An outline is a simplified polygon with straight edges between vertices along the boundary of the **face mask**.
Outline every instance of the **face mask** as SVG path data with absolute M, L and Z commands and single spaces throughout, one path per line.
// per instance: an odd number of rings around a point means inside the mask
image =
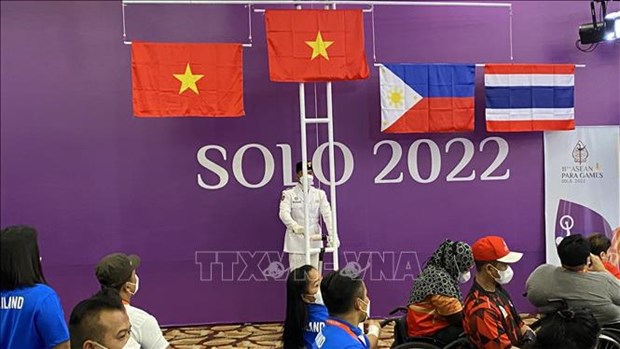
M 506 270 L 502 271 L 494 267 L 498 272 L 499 276 L 499 278 L 494 278 L 499 284 L 504 285 L 509 283 L 512 279 L 514 275 L 514 273 L 511 267 L 509 265 Z
M 362 310 L 365 314 L 365 319 L 360 322 L 363 322 L 370 318 L 370 300 L 367 302 L 366 302 L 362 300 L 362 302 L 366 304 L 366 311 Z
M 314 300 L 313 301 L 309 301 L 308 302 L 307 297 L 305 301 L 311 304 L 325 305 L 324 304 L 322 297 L 322 295 L 320 289 L 319 290 L 317 293 L 313 294 L 308 294 L 306 295 L 314 298 Z
M 322 295 L 320 288 L 317 293 L 315 295 L 315 299 L 314 304 L 324 305 L 324 304 L 323 300 Z
M 469 281 L 471 277 L 471 274 L 469 270 L 468 271 L 460 273 L 457 279 L 461 283 L 465 283 Z M 460 271 L 460 269 L 456 260 L 456 256 L 455 255 L 454 260 L 455 264 L 458 271 Z
M 137 274 L 136 275 L 136 283 L 127 282 L 130 284 L 135 286 L 135 288 L 133 292 L 129 291 L 129 292 L 131 295 L 135 295 L 138 292 L 139 288 L 139 278 Z
M 308 175 L 307 178 L 307 183 L 308 187 L 310 187 L 314 185 L 314 176 L 312 175 Z M 300 182 L 303 187 L 304 181 L 304 177 L 303 174 L 300 178 Z
M 459 274 L 458 281 L 461 283 L 465 283 L 469 281 L 471 277 L 471 275 L 470 271 L 468 271 L 464 273 Z

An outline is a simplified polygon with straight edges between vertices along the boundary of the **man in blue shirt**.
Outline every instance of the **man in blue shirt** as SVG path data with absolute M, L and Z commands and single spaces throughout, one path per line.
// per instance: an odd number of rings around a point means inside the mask
M 321 281 L 321 292 L 330 316 L 326 321 L 325 325 L 316 338 L 312 349 L 344 349 L 348 348 L 371 349 L 377 348 L 380 327 L 376 321 L 369 321 L 369 330 L 366 336 L 358 326 L 368 319 L 370 304 L 365 284 L 357 274 L 353 275 L 345 269 L 338 272 L 332 272 Z

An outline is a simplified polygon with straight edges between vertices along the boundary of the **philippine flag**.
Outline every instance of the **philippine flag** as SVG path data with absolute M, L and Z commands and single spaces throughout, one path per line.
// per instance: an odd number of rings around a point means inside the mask
M 575 128 L 574 121 L 574 65 L 560 64 L 491 64 L 485 66 L 486 118 L 486 131 L 507 132 L 539 131 L 554 130 L 571 130 Z
M 474 94 L 475 66 L 471 64 L 385 64 L 380 66 L 381 120 L 381 131 L 388 133 L 413 133 L 474 131 Z

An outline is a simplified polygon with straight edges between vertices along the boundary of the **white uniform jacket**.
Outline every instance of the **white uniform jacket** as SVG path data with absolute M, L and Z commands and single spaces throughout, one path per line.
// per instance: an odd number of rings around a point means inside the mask
M 305 253 L 305 240 L 303 232 L 304 226 L 304 198 L 302 185 L 299 183 L 295 186 L 283 191 L 279 209 L 279 217 L 286 227 L 284 243 L 284 252 L 291 253 Z M 331 235 L 331 226 L 332 220 L 330 204 L 327 199 L 326 194 L 323 190 L 311 186 L 308 194 L 309 202 L 309 222 L 310 236 L 314 235 L 321 234 L 321 226 L 319 220 L 319 214 L 321 215 L 326 225 L 329 234 Z M 310 248 L 321 248 L 323 245 L 322 241 L 311 241 Z

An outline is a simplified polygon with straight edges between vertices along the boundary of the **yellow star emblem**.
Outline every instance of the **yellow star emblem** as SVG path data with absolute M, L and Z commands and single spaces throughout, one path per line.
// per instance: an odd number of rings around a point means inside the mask
M 190 89 L 197 94 L 199 94 L 198 87 L 197 89 L 196 82 L 205 76 L 198 74 L 193 74 L 190 67 L 189 63 L 188 63 L 185 70 L 184 74 L 172 74 L 175 78 L 182 82 L 179 92 L 179 94 L 183 93 L 185 90 Z
M 306 41 L 305 43 L 313 49 L 311 60 L 315 59 L 319 55 L 323 57 L 327 60 L 329 60 L 328 54 L 326 49 L 333 44 L 333 41 L 324 41 L 322 37 L 320 30 L 317 34 L 315 41 Z
M 404 100 L 404 97 L 401 90 L 399 89 L 395 89 L 390 92 L 389 97 L 390 104 L 391 104 L 395 107 L 397 107 L 401 105 Z

